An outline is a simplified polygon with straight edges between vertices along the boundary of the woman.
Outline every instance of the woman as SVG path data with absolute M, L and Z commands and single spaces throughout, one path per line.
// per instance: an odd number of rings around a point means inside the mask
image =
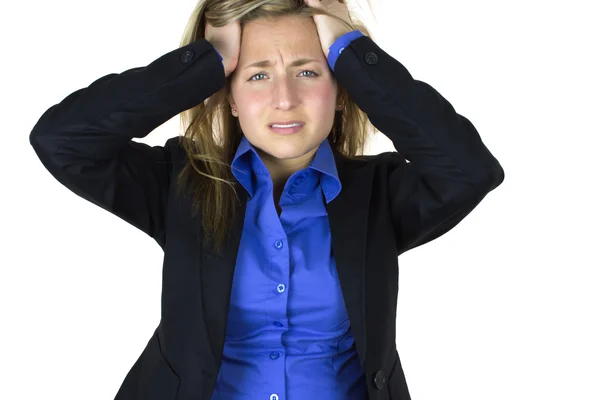
M 30 141 L 45 167 L 68 189 L 150 234 L 164 250 L 161 322 L 118 391 L 115 400 L 282 399 L 411 399 L 395 343 L 398 255 L 437 238 L 458 224 L 505 177 L 502 167 L 484 145 L 475 127 L 428 84 L 413 79 L 407 70 L 372 41 L 364 27 L 352 21 L 344 2 L 308 0 L 201 0 L 193 13 L 180 48 L 160 57 L 148 66 L 102 77 L 46 111 L 31 132 Z M 155 148 L 135 141 L 181 112 L 186 132 Z M 361 155 L 370 123 L 391 139 L 397 151 L 371 156 Z

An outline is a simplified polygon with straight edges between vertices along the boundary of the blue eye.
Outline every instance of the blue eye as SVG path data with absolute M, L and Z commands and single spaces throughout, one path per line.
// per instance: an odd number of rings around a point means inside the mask
M 306 70 L 305 70 L 300 73 L 308 72 L 312 73 L 314 77 L 315 76 L 318 76 L 314 71 Z
M 300 74 L 305 73 L 309 73 L 313 74 L 309 76 L 305 75 L 305 77 L 315 77 L 319 76 L 316 72 L 309 70 L 304 70 L 300 72 Z M 266 76 L 267 75 L 263 73 L 259 73 L 254 75 L 248 80 L 251 81 L 259 81 L 263 79 L 252 79 L 258 76 L 262 75 Z
M 252 80 L 256 80 L 257 79 L 252 79 L 255 77 L 260 75 L 264 75 L 266 76 L 264 73 L 261 73 L 253 75 L 250 79 L 252 82 Z

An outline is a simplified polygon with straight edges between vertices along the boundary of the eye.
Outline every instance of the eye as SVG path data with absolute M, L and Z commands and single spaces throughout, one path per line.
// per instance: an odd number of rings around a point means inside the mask
M 259 73 L 254 75 L 248 80 L 252 81 L 256 81 L 258 79 L 252 79 L 255 77 L 262 75 L 267 76 L 263 73 Z
M 317 74 L 313 71 L 309 70 L 305 70 L 300 73 L 309 72 L 313 74 L 312 76 L 318 76 L 318 74 Z
M 316 77 L 320 75 L 315 72 L 310 70 L 304 70 L 299 73 L 301 74 L 306 73 L 310 73 L 313 75 L 304 75 L 304 77 Z M 261 72 L 252 76 L 249 80 L 250 81 L 258 81 L 263 79 L 254 79 L 254 78 L 262 75 L 266 76 L 266 74 Z

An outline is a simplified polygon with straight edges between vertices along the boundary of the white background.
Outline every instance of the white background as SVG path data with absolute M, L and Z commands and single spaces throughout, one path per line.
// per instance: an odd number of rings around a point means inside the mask
M 506 179 L 463 222 L 441 238 L 401 256 L 396 342 L 413 400 L 600 400 L 600 277 L 598 191 L 599 42 L 600 34 L 592 1 L 465 1 L 414 1 L 373 0 L 373 14 L 363 5 L 375 41 L 409 70 L 414 78 L 429 83 L 475 125 L 483 140 L 505 169 Z M 0 307 L 0 398 L 8 400 L 36 399 L 111 400 L 160 321 L 162 250 L 149 236 L 67 190 L 46 171 L 29 144 L 28 134 L 44 111 L 74 91 L 107 74 L 145 65 L 177 47 L 195 0 L 176 1 L 105 0 L 101 2 L 57 0 L 6 3 L 0 16 L 2 133 L 1 172 L 2 185 Z M 141 141 L 158 146 L 180 131 L 177 116 Z M 369 149 L 369 155 L 393 149 L 391 143 L 380 134 Z

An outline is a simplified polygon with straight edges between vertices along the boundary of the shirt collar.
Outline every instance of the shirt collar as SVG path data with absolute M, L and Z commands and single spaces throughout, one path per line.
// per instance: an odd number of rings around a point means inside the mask
M 270 179 L 270 175 L 267 168 L 262 161 L 255 147 L 254 147 L 243 134 L 232 163 L 232 173 L 238 181 L 246 190 L 252 199 L 259 185 L 266 179 Z M 338 195 L 341 190 L 341 185 L 333 153 L 327 137 L 320 145 L 312 161 L 308 168 L 319 172 L 321 188 L 328 204 L 331 201 Z

